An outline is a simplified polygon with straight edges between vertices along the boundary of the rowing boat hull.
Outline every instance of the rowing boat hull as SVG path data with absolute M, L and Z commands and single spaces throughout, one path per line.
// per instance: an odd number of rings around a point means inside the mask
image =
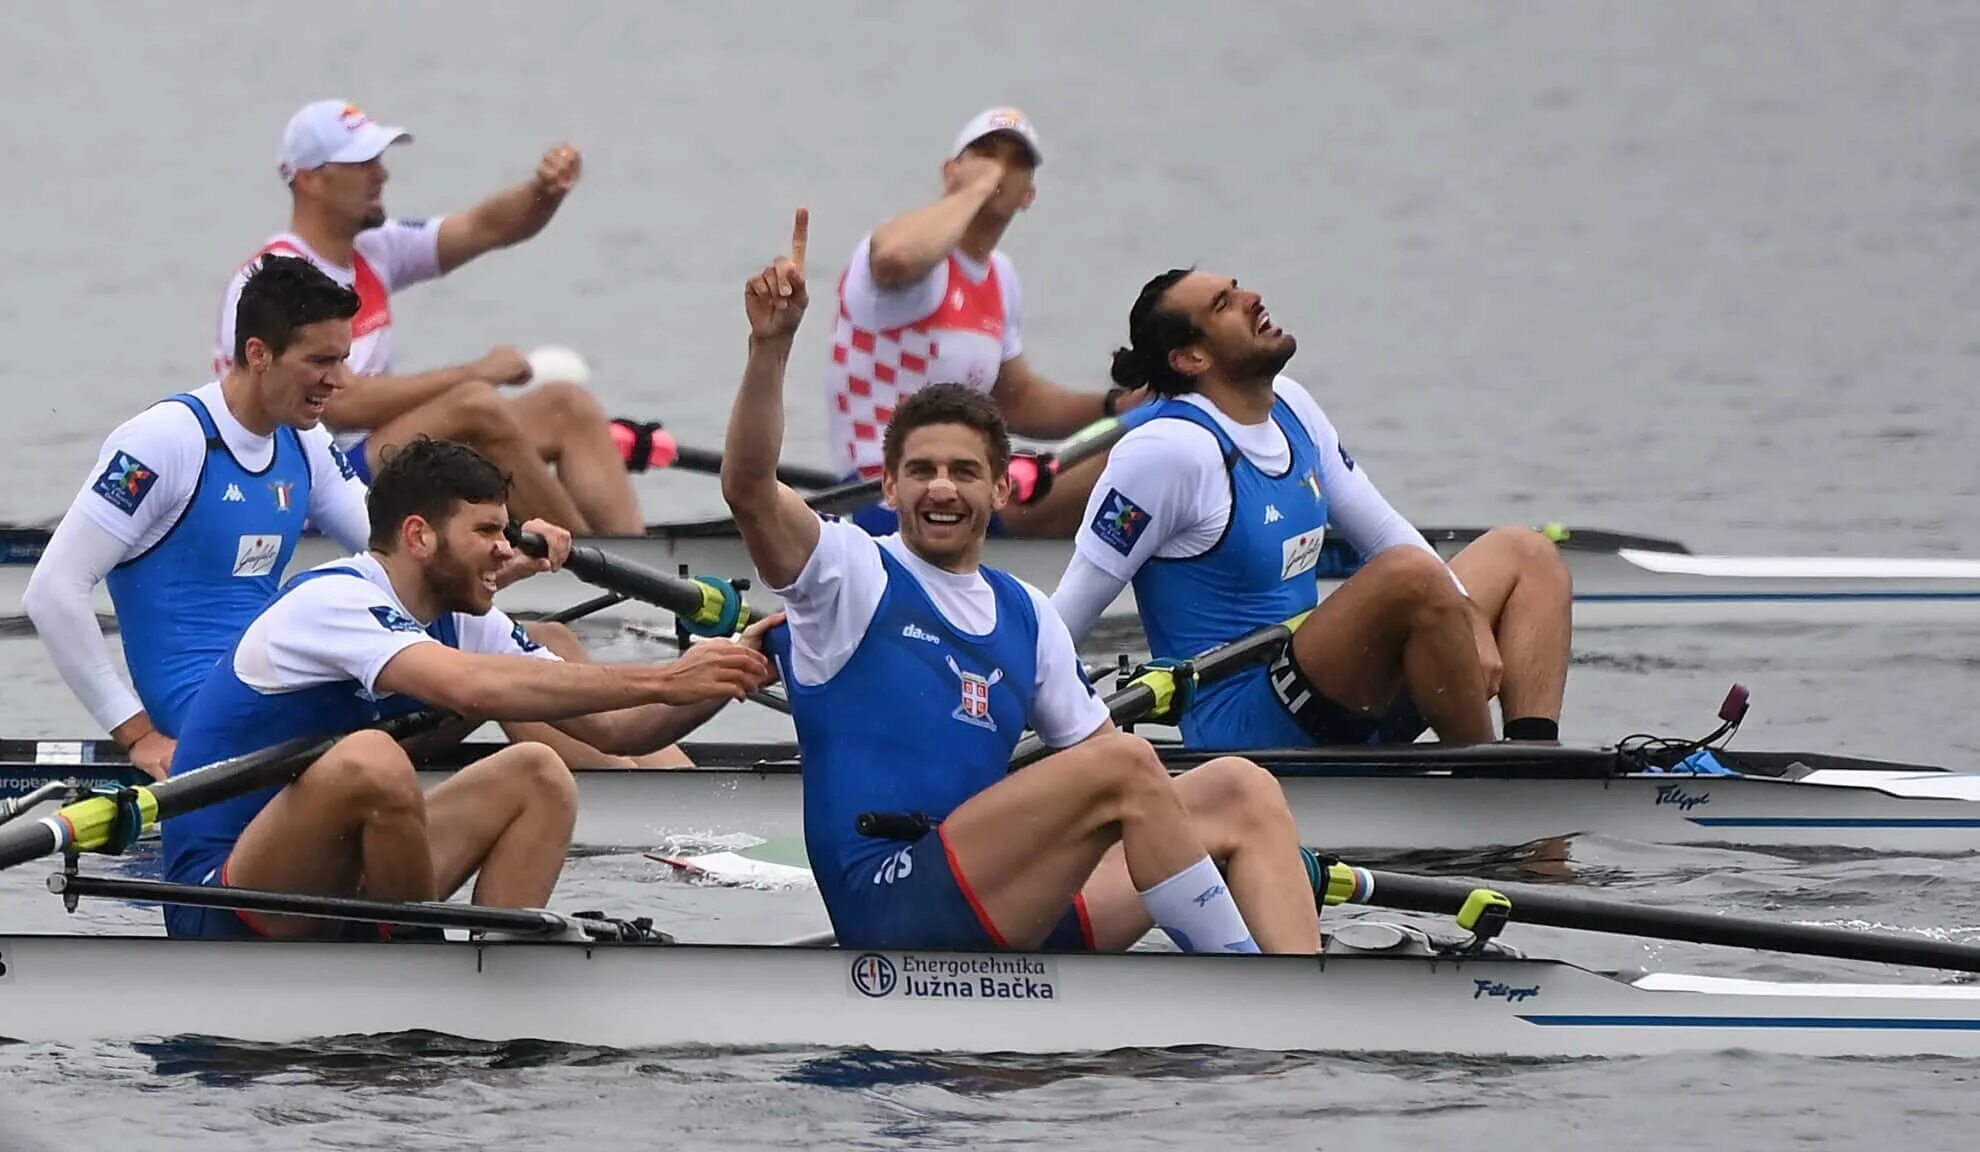
M 1980 776 L 1880 762 L 1756 753 L 1721 758 L 1767 775 L 1715 776 L 1602 772 L 1603 750 L 1575 749 L 1441 751 L 1426 745 L 1420 750 L 1390 750 L 1380 759 L 1334 748 L 1324 761 L 1273 764 L 1306 843 L 1337 849 L 1484 849 L 1588 833 L 1648 844 L 1856 850 L 1916 854 L 1960 854 L 1980 850 Z M 803 835 L 800 773 L 786 744 L 690 746 L 703 767 L 689 770 L 580 769 L 576 842 L 589 847 L 738 846 L 738 839 L 795 840 Z M 125 767 L 77 762 L 104 750 L 99 743 L 11 741 L 0 764 L 0 799 L 23 795 L 49 780 L 81 779 L 103 787 L 138 781 Z M 422 784 L 430 788 L 448 777 L 448 769 L 422 770 Z
M 691 1047 L 853 1048 L 916 1052 L 1080 1052 L 1181 1047 L 1538 1057 L 1623 1056 L 1734 1049 L 1815 1056 L 1980 1056 L 1980 989 L 1961 985 L 1792 985 L 1666 976 L 1635 984 L 1559 962 L 1498 957 L 1457 960 L 1365 954 L 1311 958 L 1135 953 L 1105 956 L 873 952 L 776 946 L 446 942 L 399 945 L 170 940 L 160 937 L 0 936 L 0 1036 L 35 1043 L 131 1042 L 194 1035 L 268 1044 L 421 1031 L 485 1041 L 528 1039 L 624 1049 Z
M 1900 623 L 1974 620 L 1980 607 L 1980 560 L 1708 556 L 1652 549 L 1563 547 L 1575 584 L 1575 624 L 1580 627 L 1780 621 Z M 622 556 L 671 573 L 685 565 L 695 576 L 748 577 L 754 570 L 738 538 L 655 533 L 641 537 L 599 537 L 593 542 Z M 988 543 L 984 560 L 1048 591 L 1057 586 L 1071 553 L 1069 541 L 998 538 Z M 507 611 L 530 616 L 556 611 L 593 596 L 596 591 L 566 573 L 527 579 L 501 592 L 497 602 Z M 0 564 L 0 604 L 17 605 L 31 567 L 26 560 Z M 299 544 L 291 572 L 337 557 L 335 546 L 326 538 L 310 537 Z M 1332 592 L 1353 562 L 1336 544 L 1322 568 L 1321 595 Z M 770 589 L 752 586 L 747 597 L 760 611 L 773 611 L 782 603 Z M 599 618 L 653 618 L 657 610 L 636 604 L 605 611 Z M 1131 621 L 1136 607 L 1130 588 L 1108 610 L 1108 617 Z M 107 618 L 112 613 L 106 590 L 96 588 L 96 610 Z M 1448 557 L 1462 541 L 1439 541 L 1438 546 Z

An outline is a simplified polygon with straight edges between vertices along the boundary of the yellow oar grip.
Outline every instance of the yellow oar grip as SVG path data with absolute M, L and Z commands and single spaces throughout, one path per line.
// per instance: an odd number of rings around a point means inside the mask
M 117 814 L 117 805 L 111 798 L 97 796 L 64 807 L 55 814 L 74 832 L 71 846 L 80 851 L 96 851 L 108 845 Z M 155 826 L 158 818 L 158 802 L 149 788 L 141 787 L 135 790 L 145 829 Z

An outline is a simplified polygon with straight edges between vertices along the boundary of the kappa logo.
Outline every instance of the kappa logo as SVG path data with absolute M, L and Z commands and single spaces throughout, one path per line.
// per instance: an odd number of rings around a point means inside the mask
M 953 714 L 954 718 L 991 731 L 997 731 L 997 726 L 991 712 L 990 689 L 1002 680 L 1004 673 L 1002 669 L 995 669 L 987 676 L 964 671 L 952 656 L 946 658 L 947 666 L 960 678 L 961 702 Z
M 236 483 L 229 483 L 222 496 L 223 502 L 245 502 L 245 497 Z
M 234 577 L 247 578 L 267 576 L 273 572 L 279 560 L 283 542 L 282 536 L 271 534 L 248 534 L 239 538 L 233 573 Z
M 129 454 L 118 450 L 94 484 L 92 490 L 128 516 L 134 514 L 157 480 L 157 473 Z
M 1264 523 L 1268 525 L 1280 522 L 1283 518 L 1282 513 L 1277 509 L 1275 505 L 1268 504 L 1264 514 Z
M 901 636 L 905 638 L 938 645 L 942 642 L 938 637 L 921 629 L 911 621 L 901 630 Z

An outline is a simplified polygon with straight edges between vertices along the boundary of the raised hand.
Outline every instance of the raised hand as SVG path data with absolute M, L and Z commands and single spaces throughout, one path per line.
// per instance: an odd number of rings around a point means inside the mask
M 808 209 L 800 208 L 796 210 L 789 255 L 778 257 L 745 284 L 745 305 L 752 338 L 757 340 L 786 339 L 795 334 L 809 303 L 804 271 L 808 240 Z
M 536 169 L 535 178 L 541 192 L 545 195 L 560 199 L 572 189 L 581 177 L 582 169 L 582 156 L 575 146 L 565 143 L 556 146 L 545 153 Z
M 510 346 L 498 346 L 469 366 L 474 376 L 499 386 L 518 386 L 530 382 L 533 374 L 528 358 L 518 349 Z

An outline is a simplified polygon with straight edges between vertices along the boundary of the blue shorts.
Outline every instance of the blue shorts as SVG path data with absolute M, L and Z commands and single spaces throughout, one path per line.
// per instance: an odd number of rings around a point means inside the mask
M 1380 716 L 1363 715 L 1338 704 L 1311 688 L 1302 674 L 1295 677 L 1288 691 L 1301 706 L 1296 714 L 1274 686 L 1273 673 L 1282 671 L 1283 658 L 1271 667 L 1254 667 L 1212 688 L 1184 715 L 1181 726 L 1186 748 L 1217 750 L 1398 743 L 1414 742 L 1429 726 L 1405 692 Z
M 829 909 L 840 947 L 870 949 L 904 949 L 1009 950 L 1012 946 L 984 912 L 958 868 L 939 826 L 912 843 L 882 858 L 881 872 L 894 878 L 881 883 L 863 875 L 840 891 L 837 906 Z M 1082 895 L 1076 897 L 1036 950 L 1043 951 L 1093 951 L 1092 929 Z
M 166 903 L 163 907 L 167 933 L 169 937 L 203 939 L 264 939 L 270 936 L 260 925 L 256 913 L 230 909 L 189 906 Z M 189 859 L 168 880 L 214 888 L 227 888 L 227 853 L 216 853 L 202 857 Z M 342 922 L 325 920 L 324 932 L 336 932 L 327 938 L 356 941 L 389 939 L 391 930 L 386 925 L 352 921 Z

